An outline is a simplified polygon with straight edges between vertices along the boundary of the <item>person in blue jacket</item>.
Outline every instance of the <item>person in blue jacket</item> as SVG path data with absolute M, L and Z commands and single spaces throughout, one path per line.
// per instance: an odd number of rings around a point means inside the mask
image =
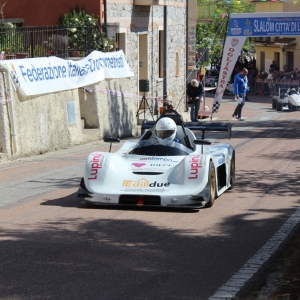
M 242 109 L 245 104 L 246 96 L 246 94 L 248 90 L 248 82 L 247 78 L 248 70 L 244 67 L 241 72 L 236 75 L 234 79 L 234 90 L 235 100 L 239 102 L 232 116 L 240 121 L 244 121 L 245 120 L 242 116 Z

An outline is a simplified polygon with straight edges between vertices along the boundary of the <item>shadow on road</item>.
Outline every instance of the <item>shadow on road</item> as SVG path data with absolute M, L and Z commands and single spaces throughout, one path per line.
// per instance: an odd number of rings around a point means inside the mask
M 154 212 L 158 212 L 181 213 L 198 213 L 199 209 L 193 209 L 171 208 L 150 207 L 134 206 L 130 206 L 104 205 L 106 204 L 100 205 L 93 205 L 85 202 L 81 199 L 77 197 L 77 192 L 62 198 L 47 200 L 40 204 L 42 205 L 51 206 L 69 207 L 73 207 L 89 209 L 103 209 L 121 211 L 125 210 L 128 211 L 136 211 L 143 212 L 149 211 Z
M 189 229 L 179 230 L 163 227 L 158 224 L 134 220 L 102 219 L 99 210 L 94 210 L 92 221 L 87 221 L 83 218 L 64 218 L 41 222 L 31 227 L 16 229 L 1 229 L 0 234 L 1 245 L 0 250 L 1 262 L 0 283 L 0 294 L 3 299 L 207 299 L 224 283 L 224 279 L 242 267 L 245 258 L 258 250 L 265 241 L 266 223 L 273 223 L 274 232 L 279 228 L 275 218 L 270 219 L 248 220 L 241 215 L 236 215 L 222 221 L 214 230 L 214 234 L 199 233 Z M 73 194 L 67 197 L 49 202 L 44 205 L 77 206 Z M 279 218 L 287 218 L 291 210 L 277 212 Z M 248 241 L 248 236 L 253 236 L 253 231 L 257 231 L 255 244 Z M 208 210 L 203 210 L 198 213 L 200 218 Z M 223 260 L 220 253 L 226 253 L 227 260 Z M 218 277 L 210 277 L 217 273 Z M 239 255 L 241 250 L 245 255 Z M 234 220 L 239 219 L 238 225 Z M 223 252 L 218 251 L 222 247 Z

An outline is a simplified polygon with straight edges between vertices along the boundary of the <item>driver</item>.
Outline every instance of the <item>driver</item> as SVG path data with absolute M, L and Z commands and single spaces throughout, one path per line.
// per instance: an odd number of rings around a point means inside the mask
M 297 92 L 295 88 L 291 88 L 290 92 L 289 90 L 289 95 L 297 94 Z
M 172 142 L 175 141 L 175 142 L 179 142 L 179 140 L 175 138 L 177 130 L 177 128 L 176 124 L 172 119 L 167 117 L 163 117 L 157 121 L 155 128 L 155 132 L 158 142 L 163 145 L 167 145 Z

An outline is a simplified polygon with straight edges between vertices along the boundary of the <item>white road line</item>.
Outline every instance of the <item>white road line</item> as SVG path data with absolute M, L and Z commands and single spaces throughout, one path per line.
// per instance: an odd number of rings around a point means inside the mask
M 214 295 L 209 298 L 209 300 L 231 299 L 237 295 L 245 285 L 259 270 L 270 258 L 277 250 L 293 229 L 300 221 L 300 206 L 294 213 L 282 226 L 256 254 L 251 258 L 247 262 L 239 271 L 235 274 L 222 286 L 216 291 Z

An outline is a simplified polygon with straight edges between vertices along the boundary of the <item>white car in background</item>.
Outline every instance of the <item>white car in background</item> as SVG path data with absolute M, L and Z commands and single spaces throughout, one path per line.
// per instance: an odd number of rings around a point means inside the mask
M 298 91 L 294 88 L 290 87 L 283 96 L 283 98 L 280 97 L 280 88 L 279 91 L 279 95 L 277 96 L 273 96 L 272 103 L 272 108 L 278 110 L 276 111 L 281 111 L 289 109 L 290 110 L 298 110 L 300 107 L 300 97 L 299 88 Z

